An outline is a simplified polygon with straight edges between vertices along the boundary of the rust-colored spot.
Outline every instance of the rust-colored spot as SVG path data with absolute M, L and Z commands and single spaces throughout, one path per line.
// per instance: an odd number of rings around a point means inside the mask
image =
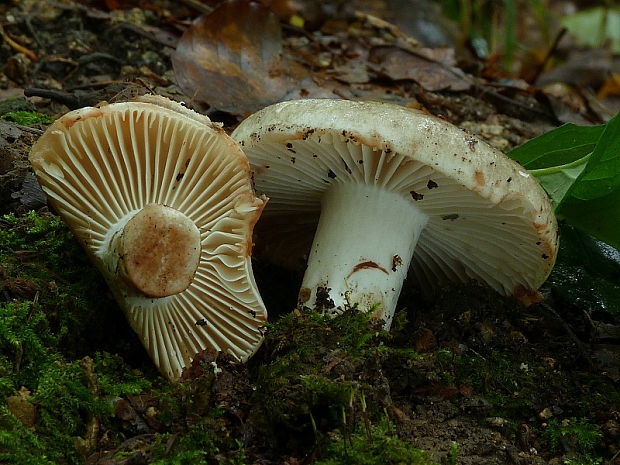
M 521 284 L 518 284 L 513 290 L 513 297 L 517 299 L 521 304 L 527 307 L 533 304 L 540 302 L 544 299 L 543 295 L 537 290 L 527 288 Z
M 271 168 L 270 167 L 269 165 L 264 165 L 262 166 L 255 166 L 253 167 L 254 173 L 257 176 L 259 176 L 265 173 L 267 169 Z
M 540 231 L 545 229 L 547 225 L 534 222 L 533 225 L 536 231 Z
M 478 187 L 482 187 L 485 186 L 485 177 L 483 172 L 481 171 L 476 171 L 475 174 L 475 180 Z
M 99 117 L 103 116 L 103 112 L 99 109 L 95 108 L 91 108 L 87 113 L 86 111 L 82 112 L 78 115 L 73 117 L 66 117 L 61 120 L 63 125 L 68 129 L 72 127 L 76 122 L 83 121 L 90 118 Z
M 300 289 L 298 296 L 298 302 L 299 304 L 303 304 L 310 300 L 311 295 L 311 291 L 309 287 L 304 287 Z
M 264 208 L 268 201 L 268 198 L 264 195 L 257 197 L 250 193 L 248 193 L 247 202 L 253 204 L 256 208 L 253 212 L 248 214 L 246 218 L 248 222 L 248 236 L 244 246 L 245 251 L 243 255 L 246 259 L 251 256 L 254 245 L 252 233 L 257 222 L 261 215 Z
M 385 273 L 385 274 L 389 274 L 387 270 L 376 263 L 377 262 L 371 261 L 367 261 L 359 263 L 353 267 L 352 271 L 348 274 L 346 278 L 348 279 L 354 273 L 363 269 L 377 269 Z

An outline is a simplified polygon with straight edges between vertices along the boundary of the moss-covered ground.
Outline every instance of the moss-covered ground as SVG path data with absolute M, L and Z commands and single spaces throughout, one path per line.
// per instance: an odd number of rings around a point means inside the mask
M 528 309 L 473 284 L 449 289 L 429 304 L 415 294 L 405 295 L 392 330 L 387 332 L 353 309 L 332 320 L 311 311 L 283 312 L 270 323 L 263 346 L 249 364 L 241 365 L 227 356 L 206 351 L 186 371 L 182 382 L 173 386 L 159 376 L 109 294 L 105 285 L 59 218 L 45 211 L 3 215 L 0 221 L 0 463 L 13 464 L 288 464 L 562 464 L 583 465 L 609 463 L 620 450 L 620 391 L 609 370 L 598 360 L 578 310 L 550 300 Z

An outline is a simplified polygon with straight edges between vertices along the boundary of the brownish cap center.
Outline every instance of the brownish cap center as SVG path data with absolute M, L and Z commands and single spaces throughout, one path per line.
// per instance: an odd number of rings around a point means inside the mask
M 120 251 L 127 278 L 134 287 L 145 295 L 153 297 L 163 297 L 180 293 L 188 287 L 198 266 L 201 248 L 200 241 L 200 233 L 193 221 L 179 211 L 163 205 L 151 204 L 145 207 L 128 221 L 123 230 Z

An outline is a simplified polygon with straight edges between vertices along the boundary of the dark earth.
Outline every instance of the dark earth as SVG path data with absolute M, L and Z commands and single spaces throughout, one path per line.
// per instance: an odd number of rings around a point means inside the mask
M 207 100 L 182 93 L 170 60 L 179 39 L 195 17 L 214 8 L 217 2 L 127 1 L 20 1 L 0 4 L 0 117 L 0 162 L 0 463 L 15 464 L 340 464 L 569 464 L 573 465 L 620 464 L 620 275 L 620 260 L 599 244 L 563 226 L 564 255 L 542 292 L 544 300 L 527 308 L 476 283 L 451 287 L 430 298 L 422 296 L 411 283 L 406 283 L 390 333 L 353 309 L 333 320 L 295 306 L 301 276 L 254 259 L 254 271 L 270 316 L 264 344 L 245 366 L 225 355 L 204 351 L 185 372 L 182 382 L 173 386 L 159 375 L 100 278 L 59 218 L 50 210 L 27 161 L 29 149 L 53 118 L 81 106 L 124 100 L 143 93 L 154 93 L 185 102 L 231 130 L 252 110 L 242 102 L 212 105 Z M 296 69 L 294 76 L 278 76 L 278 69 L 253 92 L 275 95 L 297 78 L 299 95 L 378 99 L 424 109 L 472 132 L 505 152 L 569 119 L 591 124 L 605 121 L 594 106 L 575 108 L 527 83 L 489 71 L 465 49 L 458 60 L 444 60 L 439 48 L 416 49 L 415 41 L 392 24 L 378 20 L 382 2 L 301 2 L 293 11 L 287 1 L 271 3 L 281 21 L 283 54 Z M 239 26 L 240 35 L 272 34 L 258 26 Z M 238 1 L 228 15 L 243 17 L 250 5 Z M 8 113 L 24 111 L 41 119 L 28 122 Z M 292 12 L 305 19 L 304 29 L 286 19 Z M 421 75 L 408 74 L 422 54 L 431 58 L 418 65 Z M 412 60 L 407 70 L 398 68 L 403 61 Z M 266 42 L 277 43 L 277 36 L 264 36 Z M 222 72 L 219 79 L 240 79 Z M 450 37 L 449 26 L 437 32 Z

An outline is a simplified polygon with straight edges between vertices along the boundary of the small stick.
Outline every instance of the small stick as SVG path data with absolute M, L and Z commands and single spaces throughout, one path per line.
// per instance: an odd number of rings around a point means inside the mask
M 32 51 L 13 40 L 6 32 L 2 24 L 0 24 L 0 34 L 10 47 L 11 46 L 15 51 L 22 53 L 32 60 L 35 61 L 39 59 L 37 55 Z
M 213 10 L 213 8 L 203 3 L 199 0 L 180 0 L 180 4 L 181 3 L 201 13 L 211 13 Z
M 567 32 L 567 28 L 563 27 L 557 34 L 553 42 L 547 51 L 544 58 L 538 65 L 531 79 L 531 83 L 535 83 L 544 69 L 546 65 L 557 49 L 559 43 Z

